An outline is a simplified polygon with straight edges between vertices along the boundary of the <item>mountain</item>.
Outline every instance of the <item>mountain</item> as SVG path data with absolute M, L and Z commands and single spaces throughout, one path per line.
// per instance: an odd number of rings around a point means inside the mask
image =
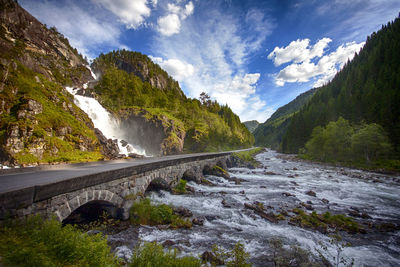
M 228 106 L 221 106 L 215 101 L 211 101 L 207 95 L 201 101 L 186 97 L 175 80 L 157 64 L 153 63 L 149 57 L 137 52 L 118 50 L 100 56 L 93 61 L 92 69 L 100 75 L 100 79 L 91 85 L 86 94 L 92 94 L 108 109 L 114 113 L 121 121 L 122 130 L 132 133 L 129 141 L 143 147 L 153 155 L 186 152 L 217 151 L 251 146 L 254 142 L 254 138 Z
M 0 165 L 33 165 L 45 163 L 77 162 L 116 158 L 119 154 L 118 145 L 115 140 L 107 139 L 99 129 L 95 129 L 92 120 L 74 102 L 79 94 L 97 99 L 114 116 L 119 128 L 114 130 L 124 133 L 128 143 L 140 146 L 153 155 L 162 155 L 186 152 L 214 151 L 252 146 L 255 139 L 228 106 L 222 106 L 209 99 L 200 100 L 187 98 L 180 88 L 178 83 L 148 57 L 139 53 L 122 50 L 103 54 L 94 60 L 92 67 L 99 78 L 94 80 L 87 62 L 56 28 L 48 28 L 28 13 L 13 0 L 0 0 Z
M 341 117 L 353 124 L 376 124 L 381 126 L 387 134 L 398 155 L 400 150 L 400 52 L 400 18 L 396 18 L 394 22 L 390 22 L 377 32 L 368 37 L 365 45 L 359 53 L 355 55 L 352 61 L 347 63 L 339 73 L 326 85 L 318 89 L 309 102 L 305 105 L 293 116 L 282 141 L 282 151 L 288 153 L 298 153 L 299 149 L 304 147 L 306 142 L 310 139 L 313 129 L 318 126 L 324 126 L 332 121 L 336 121 Z
M 106 149 L 99 141 L 92 123 L 88 116 L 73 103 L 73 98 L 63 87 L 68 86 L 80 87 L 91 78 L 91 74 L 83 57 L 75 49 L 71 47 L 67 39 L 54 28 L 49 29 L 20 7 L 16 1 L 8 0 L 0 0 L 0 137 L 0 162 L 7 165 L 49 163 L 66 161 L 70 162 L 105 159 Z
M 249 121 L 243 122 L 243 123 L 252 134 L 257 127 L 258 127 L 259 123 L 257 120 L 251 120 L 253 121 Z
M 283 135 L 285 134 L 290 123 L 291 119 L 295 113 L 299 111 L 310 99 L 315 93 L 317 89 L 312 89 L 308 91 L 299 95 L 293 100 L 287 104 L 281 107 L 275 112 L 272 115 L 267 121 L 261 124 L 254 130 L 253 134 L 255 137 L 255 141 L 256 145 L 269 147 L 274 149 L 279 150 Z

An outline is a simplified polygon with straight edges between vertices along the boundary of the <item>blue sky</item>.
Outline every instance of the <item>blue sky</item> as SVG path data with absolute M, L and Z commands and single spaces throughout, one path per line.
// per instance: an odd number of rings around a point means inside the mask
M 149 56 L 179 82 L 184 92 L 190 97 L 198 97 L 203 90 L 223 105 L 227 103 L 240 117 L 242 121 L 256 119 L 262 123 L 278 108 L 295 98 L 298 94 L 328 82 L 347 60 L 363 46 L 366 37 L 397 16 L 400 11 L 400 0 L 266 0 L 262 1 L 250 0 L 100 0 L 19 0 L 20 4 L 43 23 L 54 26 L 69 39 L 71 44 L 89 58 L 95 58 L 99 53 L 122 48 L 141 52 Z

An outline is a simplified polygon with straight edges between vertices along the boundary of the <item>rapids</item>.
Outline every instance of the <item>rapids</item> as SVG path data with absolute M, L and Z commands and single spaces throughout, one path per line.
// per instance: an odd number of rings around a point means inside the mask
M 208 179 L 218 186 L 212 187 L 189 182 L 188 184 L 196 189 L 196 194 L 184 195 L 173 195 L 168 192 L 150 192 L 149 196 L 153 202 L 170 204 L 190 209 L 195 217 L 202 216 L 206 218 L 204 226 L 194 226 L 189 230 L 163 230 L 156 227 L 142 226 L 137 229 L 130 228 L 113 236 L 109 236 L 109 241 L 117 241 L 124 245 L 123 250 L 132 249 L 135 243 L 132 238 L 135 234 L 140 241 L 156 241 L 162 243 L 170 239 L 185 254 L 199 255 L 216 244 L 230 250 L 238 240 L 245 245 L 246 251 L 250 253 L 253 266 L 272 266 L 271 257 L 272 251 L 269 245 L 269 239 L 280 238 L 286 247 L 296 244 L 316 254 L 316 249 L 321 250 L 321 243 L 327 245 L 329 253 L 334 254 L 337 249 L 329 243 L 330 238 L 320 232 L 291 225 L 284 221 L 274 224 L 258 216 L 251 210 L 244 208 L 244 203 L 262 202 L 266 210 L 278 213 L 283 209 L 288 211 L 304 202 L 311 201 L 311 205 L 318 213 L 329 211 L 334 214 L 348 214 L 349 210 L 356 209 L 373 217 L 369 219 L 354 218 L 357 222 L 361 223 L 368 233 L 349 234 L 341 231 L 342 238 L 353 245 L 344 249 L 340 256 L 354 260 L 354 266 L 400 266 L 400 231 L 380 232 L 367 227 L 367 222 L 400 224 L 400 177 L 396 177 L 350 169 L 326 166 L 298 161 L 272 151 L 268 151 L 256 156 L 263 166 L 253 170 L 245 168 L 230 168 L 229 172 L 231 176 L 246 180 L 239 185 L 219 177 L 207 176 Z M 316 192 L 316 198 L 305 193 L 310 190 Z M 296 196 L 284 196 L 284 191 Z M 224 208 L 222 200 L 229 206 Z M 333 258 L 324 252 L 328 259 Z

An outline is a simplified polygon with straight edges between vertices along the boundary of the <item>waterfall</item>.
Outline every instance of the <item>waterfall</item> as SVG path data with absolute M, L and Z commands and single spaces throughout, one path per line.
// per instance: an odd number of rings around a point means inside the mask
M 142 155 L 146 155 L 145 150 L 137 146 L 131 144 L 121 143 L 122 140 L 127 140 L 127 134 L 121 129 L 120 125 L 120 121 L 116 118 L 103 107 L 96 99 L 89 97 L 77 95 L 78 88 L 66 87 L 65 89 L 74 96 L 74 103 L 86 113 L 92 121 L 95 127 L 99 129 L 103 133 L 106 138 L 111 139 L 118 139 L 118 146 L 121 154 L 127 155 L 130 153 L 134 153 Z M 96 75 L 92 71 L 89 67 L 89 69 L 91 72 L 94 79 L 96 79 Z M 87 83 L 82 86 L 85 90 L 87 87 Z

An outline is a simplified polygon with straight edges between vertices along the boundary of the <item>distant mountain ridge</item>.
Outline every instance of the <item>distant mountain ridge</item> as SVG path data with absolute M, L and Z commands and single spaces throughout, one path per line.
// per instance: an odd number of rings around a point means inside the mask
M 317 89 L 314 88 L 299 95 L 293 100 L 287 104 L 281 107 L 275 112 L 271 116 L 267 121 L 261 124 L 254 130 L 253 134 L 255 137 L 255 144 L 260 146 L 264 146 L 279 150 L 282 139 L 285 133 L 293 115 L 301 109 L 311 98 L 315 93 Z
M 252 134 L 256 128 L 257 128 L 260 123 L 256 120 L 250 120 L 252 121 L 247 121 L 243 122 L 243 123 Z

